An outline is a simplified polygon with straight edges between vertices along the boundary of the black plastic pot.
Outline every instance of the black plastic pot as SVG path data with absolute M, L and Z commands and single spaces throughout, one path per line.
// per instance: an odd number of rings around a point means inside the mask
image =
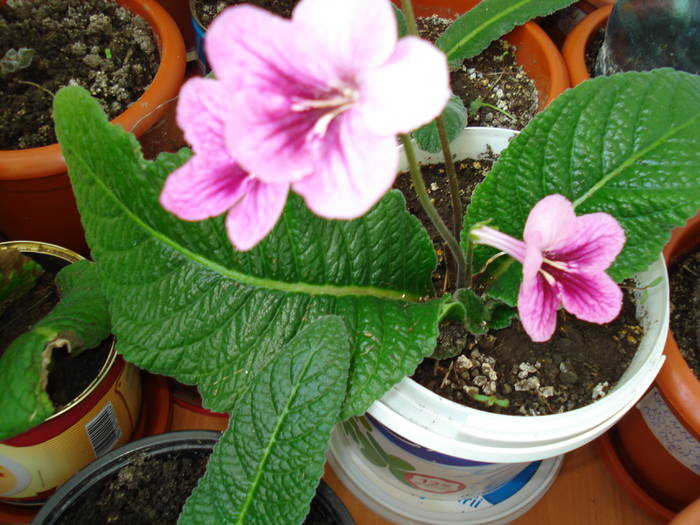
M 48 525 L 58 523 L 65 512 L 78 501 L 80 497 L 96 484 L 117 472 L 135 457 L 143 455 L 156 456 L 181 451 L 197 451 L 210 452 L 221 434 L 215 431 L 201 430 L 188 430 L 151 436 L 128 444 L 104 456 L 86 467 L 73 477 L 56 492 L 43 507 L 32 522 L 33 525 Z M 354 522 L 340 500 L 322 480 L 313 503 L 321 514 L 328 517 L 330 523 L 341 525 L 354 525 Z

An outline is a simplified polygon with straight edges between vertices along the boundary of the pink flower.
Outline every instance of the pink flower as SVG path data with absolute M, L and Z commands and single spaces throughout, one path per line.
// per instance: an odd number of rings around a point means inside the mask
M 492 246 L 510 255 L 523 264 L 523 277 L 518 296 L 518 312 L 524 328 L 533 341 L 544 342 L 552 336 L 556 326 L 556 314 L 560 305 L 580 319 L 599 324 L 610 322 L 619 314 L 622 303 L 622 291 L 605 271 L 614 261 L 625 243 L 625 232 L 613 217 L 605 213 L 593 213 L 576 217 L 572 204 L 562 195 L 554 194 L 541 199 L 530 212 L 524 228 L 524 242 L 486 226 L 477 227 L 471 233 L 475 242 Z
M 326 218 L 349 219 L 363 215 L 390 188 L 398 169 L 398 152 L 394 135 L 411 131 L 438 115 L 449 97 L 448 74 L 445 56 L 431 44 L 410 36 L 397 41 L 396 23 L 389 0 L 302 0 L 289 21 L 250 5 L 230 7 L 214 20 L 206 35 L 206 52 L 217 79 L 192 79 L 181 89 L 177 119 L 194 151 L 194 156 L 168 178 L 160 200 L 164 207 L 184 220 L 201 220 L 229 210 L 226 223 L 230 239 L 238 249 L 249 250 L 271 231 L 281 214 L 290 188 L 304 198 L 309 209 Z

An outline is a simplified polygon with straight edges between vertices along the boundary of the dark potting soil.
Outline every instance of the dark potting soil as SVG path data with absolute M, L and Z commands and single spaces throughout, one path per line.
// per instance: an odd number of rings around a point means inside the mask
M 29 48 L 35 51 L 29 66 L 0 76 L 0 92 L 4 96 L 0 109 L 0 150 L 12 150 L 43 146 L 56 142 L 51 114 L 52 96 L 59 88 L 69 84 L 77 84 L 86 88 L 99 100 L 110 119 L 121 113 L 142 94 L 152 81 L 159 63 L 158 51 L 149 25 L 144 19 L 121 7 L 113 0 L 44 0 L 40 1 L 16 0 L 0 8 L 0 58 L 12 49 Z
M 516 61 L 516 48 L 504 39 L 493 42 L 477 56 L 463 61 L 459 69 L 450 72 L 450 82 L 453 92 L 460 97 L 468 110 L 468 125 L 506 128 L 520 130 L 535 116 L 538 110 L 538 93 L 533 81 Z M 417 18 L 418 30 L 422 37 L 433 42 L 441 35 L 451 22 L 436 16 Z
M 681 352 L 696 376 L 700 379 L 700 244 L 688 253 L 673 260 L 669 267 L 670 293 L 670 302 L 671 306 L 670 323 L 671 329 Z
M 478 409 L 512 415 L 542 415 L 571 410 L 588 404 L 605 395 L 618 381 L 636 352 L 643 331 L 636 317 L 630 282 L 626 284 L 623 310 L 616 320 L 606 325 L 590 324 L 579 320 L 562 310 L 558 316 L 557 331 L 548 343 L 533 343 L 516 320 L 508 328 L 477 337 L 467 333 L 463 326 L 442 323 L 438 343 L 441 354 L 448 354 L 444 348 L 454 349 L 450 353 L 459 356 L 441 361 L 425 359 L 415 372 L 413 379 L 447 399 Z M 408 209 L 421 220 L 433 240 L 439 260 L 433 280 L 437 296 L 453 289 L 445 263 L 447 248 L 429 222 L 416 198 L 408 174 L 401 174 L 394 185 L 406 195 Z M 427 189 L 440 214 L 449 226 L 452 215 L 444 164 L 422 166 Z M 465 210 L 472 192 L 493 164 L 493 154 L 483 159 L 458 161 L 456 167 L 460 185 L 460 196 Z M 476 394 L 490 398 L 484 402 L 472 398 Z M 507 408 L 497 403 L 507 399 Z
M 591 77 L 596 76 L 596 65 L 605 37 L 605 27 L 602 27 L 593 35 L 587 44 L 584 57 L 586 67 Z
M 114 474 L 104 479 L 84 493 L 79 498 L 58 521 L 58 525 L 91 524 L 130 525 L 175 525 L 186 500 L 194 489 L 198 481 L 204 474 L 210 452 L 202 450 L 163 453 L 156 456 L 139 455 L 127 465 Z M 321 502 L 314 500 L 311 505 L 311 510 L 304 523 L 306 525 L 337 525 L 333 517 Z
M 269 11 L 283 17 L 290 18 L 293 9 L 299 0 L 194 0 L 194 11 L 196 19 L 201 23 L 204 28 L 208 27 L 215 16 L 228 6 L 246 3 L 251 4 Z
M 75 399 L 98 375 L 107 358 L 111 345 L 111 338 L 104 341 L 97 347 L 83 352 L 75 356 L 69 354 L 65 348 L 58 348 L 53 350 L 46 390 L 57 412 Z M 40 320 L 47 315 L 60 300 L 59 293 L 54 283 L 54 279 L 58 266 L 51 268 L 45 268 L 45 273 L 41 275 L 30 291 L 14 300 L 0 316 L 0 356 L 17 337 L 30 330 Z

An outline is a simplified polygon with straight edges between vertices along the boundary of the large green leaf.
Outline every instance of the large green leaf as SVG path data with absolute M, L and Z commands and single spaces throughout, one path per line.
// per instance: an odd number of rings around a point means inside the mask
M 437 41 L 436 45 L 446 53 L 449 62 L 458 61 L 478 55 L 482 51 L 493 41 L 510 32 L 513 28 L 539 16 L 545 16 L 571 4 L 575 0 L 483 0 L 463 15 L 450 26 Z
M 72 353 L 96 346 L 110 334 L 110 325 L 106 302 L 99 285 L 99 278 L 95 266 L 87 261 L 79 261 L 61 270 L 55 280 L 62 298 L 57 306 L 28 332 L 20 336 L 8 347 L 0 360 L 0 384 L 3 390 L 0 396 L 0 440 L 16 435 L 42 422 L 55 411 L 45 390 L 52 350 L 57 347 L 67 346 Z
M 573 202 L 578 215 L 600 211 L 614 215 L 624 228 L 627 238 L 625 247 L 608 273 L 618 282 L 645 268 L 656 258 L 669 237 L 669 229 L 683 223 L 700 208 L 700 77 L 667 69 L 641 73 L 635 72 L 594 79 L 564 93 L 539 115 L 512 141 L 474 194 L 466 215 L 462 241 L 470 226 L 491 219 L 491 225 L 520 239 L 530 208 L 547 194 L 560 193 Z M 521 268 L 516 262 L 490 292 L 514 304 Z M 478 268 L 494 251 L 480 246 L 476 251 L 475 260 Z
M 57 93 L 54 106 L 57 132 L 68 167 L 93 255 L 101 269 L 120 352 L 137 365 L 199 386 L 207 406 L 218 411 L 230 411 L 236 398 L 245 390 L 251 377 L 307 322 L 325 314 L 342 315 L 353 338 L 349 392 L 342 416 L 361 413 L 390 387 L 415 369 L 421 359 L 433 351 L 443 299 L 424 302 L 421 298 L 432 295 L 431 275 L 436 258 L 429 238 L 417 219 L 407 212 L 402 195 L 392 191 L 364 217 L 353 221 L 327 221 L 310 214 L 298 197 L 291 196 L 281 220 L 267 239 L 250 252 L 236 252 L 226 237 L 222 218 L 195 223 L 182 222 L 159 207 L 158 198 L 165 176 L 189 156 L 188 151 L 160 156 L 155 162 L 144 161 L 134 137 L 109 124 L 96 103 L 81 88 L 69 87 Z
M 188 501 L 179 520 L 180 524 L 210 524 L 293 525 L 303 521 L 323 470 L 327 445 L 345 395 L 350 351 L 348 334 L 341 319 L 334 315 L 317 319 L 299 332 L 257 376 L 251 387 L 240 400 L 232 414 L 229 426 L 211 456 L 206 473 Z

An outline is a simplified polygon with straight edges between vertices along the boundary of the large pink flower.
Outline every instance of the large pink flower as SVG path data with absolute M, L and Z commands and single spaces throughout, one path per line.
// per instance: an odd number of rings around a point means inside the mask
M 530 212 L 524 230 L 524 242 L 484 225 L 472 230 L 472 237 L 477 243 L 490 245 L 510 255 L 523 264 L 523 277 L 518 296 L 518 312 L 524 328 L 533 341 L 542 342 L 550 338 L 556 328 L 556 313 L 561 304 L 568 311 L 583 320 L 600 324 L 610 322 L 619 314 L 622 303 L 622 291 L 605 271 L 614 261 L 625 243 L 625 232 L 613 217 L 605 213 L 593 213 L 576 217 L 572 204 L 563 195 L 554 194 L 541 199 Z
M 272 229 L 281 214 L 290 188 L 302 196 L 310 209 L 325 218 L 350 219 L 364 214 L 391 186 L 399 166 L 395 135 L 417 128 L 439 114 L 449 97 L 448 74 L 445 56 L 431 44 L 413 37 L 397 39 L 396 21 L 389 0 L 301 0 L 289 21 L 247 4 L 228 8 L 212 22 L 206 37 L 206 53 L 217 79 L 192 79 L 181 89 L 177 119 L 194 151 L 194 156 L 168 178 L 160 200 L 164 207 L 184 220 L 201 220 L 228 211 L 227 230 L 234 245 L 241 250 L 250 249 Z

